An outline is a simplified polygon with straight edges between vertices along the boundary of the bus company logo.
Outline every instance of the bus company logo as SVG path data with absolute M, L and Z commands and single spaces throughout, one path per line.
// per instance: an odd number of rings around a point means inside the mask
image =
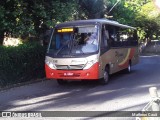
M 4 118 L 8 117 L 12 117 L 11 112 L 2 112 L 2 117 L 6 117 Z
M 70 62 L 74 63 L 72 62 L 77 63 L 84 63 L 86 61 L 84 60 L 73 60 Z

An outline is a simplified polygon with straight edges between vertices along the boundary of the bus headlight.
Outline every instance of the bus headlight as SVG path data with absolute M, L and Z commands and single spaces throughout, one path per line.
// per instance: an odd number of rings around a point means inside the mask
M 84 68 L 84 69 L 88 69 L 92 67 L 94 64 L 98 62 L 98 60 L 96 59 L 94 60 L 92 60 L 88 61 Z
M 45 63 L 52 69 L 56 69 L 56 67 L 54 63 L 48 60 L 45 60 Z

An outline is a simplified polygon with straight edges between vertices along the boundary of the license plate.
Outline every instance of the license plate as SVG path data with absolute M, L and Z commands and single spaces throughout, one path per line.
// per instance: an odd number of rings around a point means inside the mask
M 64 76 L 73 76 L 75 74 L 73 73 L 64 73 Z

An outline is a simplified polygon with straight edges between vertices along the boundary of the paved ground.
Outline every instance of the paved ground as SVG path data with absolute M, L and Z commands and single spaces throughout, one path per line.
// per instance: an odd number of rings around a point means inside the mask
M 160 92 L 160 56 L 142 56 L 140 59 L 140 63 L 132 68 L 132 72 L 129 74 L 125 74 L 122 72 L 113 75 L 109 84 L 104 86 L 98 85 L 97 82 L 71 82 L 64 86 L 60 86 L 54 81 L 46 81 L 24 86 L 19 87 L 0 92 L 0 110 L 2 111 L 6 110 L 7 111 L 62 111 L 140 111 L 150 100 L 149 92 L 148 91 L 149 87 L 156 86 Z M 114 120 L 125 119 L 123 118 L 119 118 L 116 117 L 112 118 L 98 118 L 101 119 L 109 119 L 107 120 L 116 119 Z M 42 118 L 38 120 L 49 119 L 49 118 Z M 127 120 L 130 119 L 136 119 L 134 118 L 124 118 Z M 72 119 L 70 118 L 64 118 L 62 119 Z M 73 119 L 79 119 L 81 118 L 71 118 Z M 23 118 L 19 120 L 26 119 L 28 118 Z M 61 120 L 62 118 L 56 118 Z M 98 119 L 97 117 L 93 119 Z

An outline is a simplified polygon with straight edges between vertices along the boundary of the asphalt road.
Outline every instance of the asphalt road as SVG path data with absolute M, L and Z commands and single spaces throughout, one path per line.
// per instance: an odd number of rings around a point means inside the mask
M 123 72 L 118 73 L 111 76 L 111 79 L 108 85 L 100 85 L 95 82 L 71 82 L 63 86 L 59 86 L 56 81 L 52 80 L 48 80 L 46 81 L 18 87 L 3 91 L 0 92 L 0 111 L 141 111 L 144 107 L 151 99 L 148 90 L 150 87 L 154 86 L 158 88 L 158 92 L 160 93 L 160 56 L 141 56 L 140 61 L 138 65 L 132 67 L 132 71 L 130 74 L 126 74 Z M 115 117 L 112 119 L 121 119 Z M 108 118 L 109 120 L 112 118 Z M 58 118 L 61 119 L 63 118 Z M 76 118 L 71 118 L 74 119 Z M 107 118 L 102 118 L 105 119 Z

